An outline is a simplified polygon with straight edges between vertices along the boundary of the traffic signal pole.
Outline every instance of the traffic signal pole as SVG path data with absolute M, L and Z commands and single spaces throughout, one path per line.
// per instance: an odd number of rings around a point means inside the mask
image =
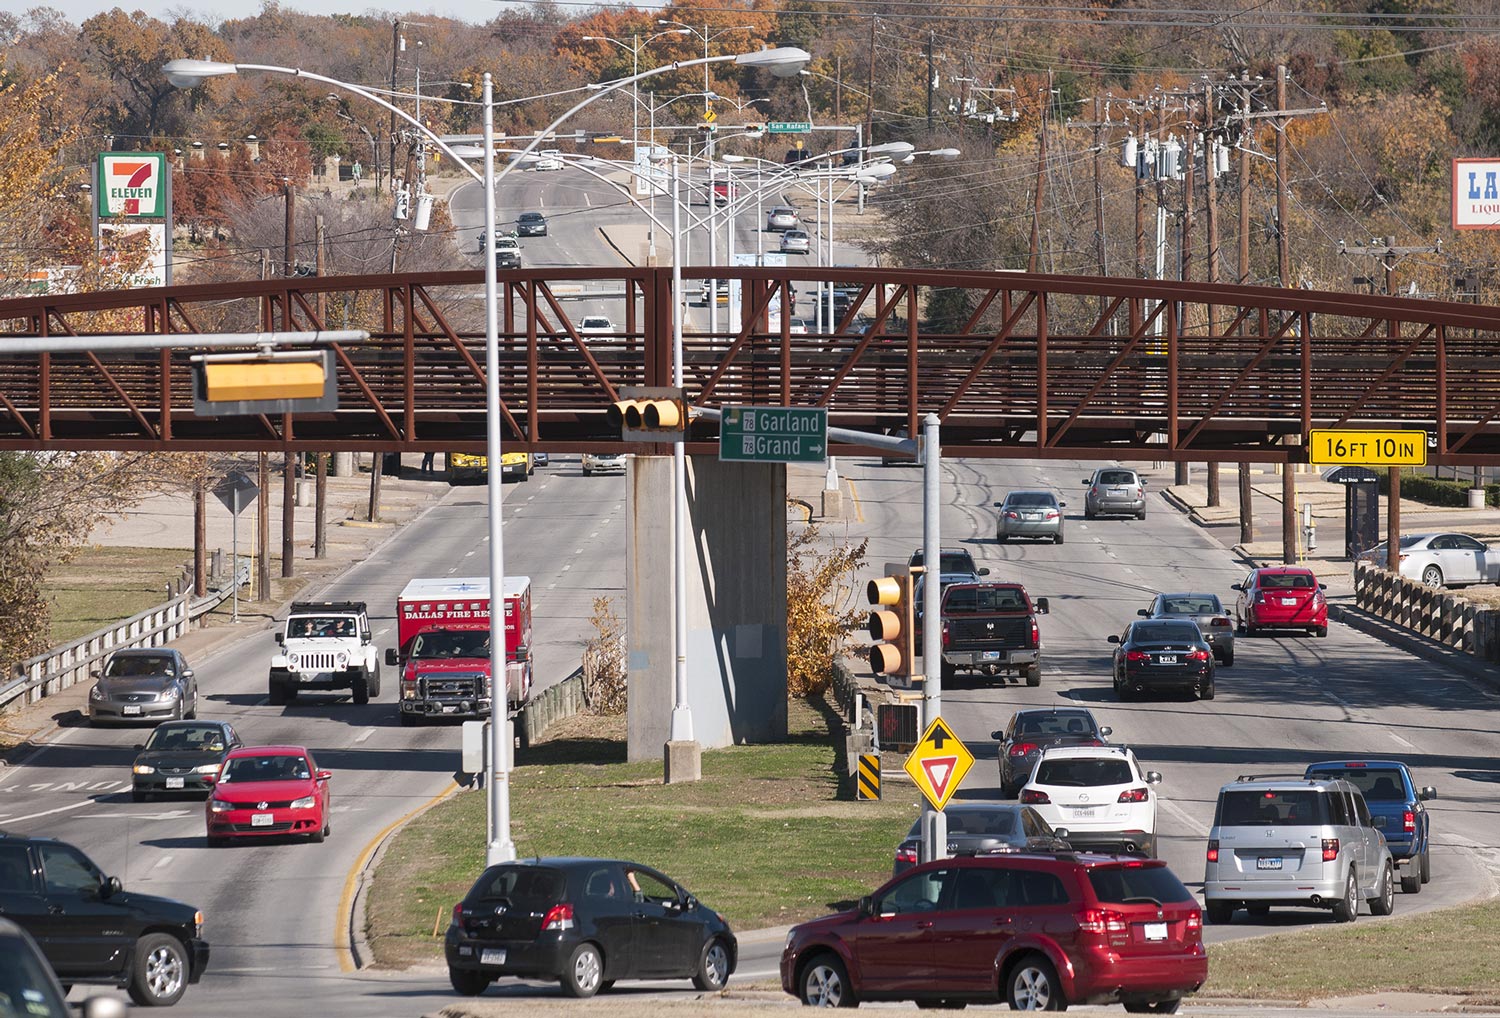
M 923 420 L 923 562 L 927 578 L 923 585 L 923 665 L 925 672 L 923 730 L 941 715 L 942 640 L 941 631 L 940 467 L 939 417 L 929 413 Z M 948 840 L 945 813 L 924 804 L 923 843 L 923 861 L 946 857 Z

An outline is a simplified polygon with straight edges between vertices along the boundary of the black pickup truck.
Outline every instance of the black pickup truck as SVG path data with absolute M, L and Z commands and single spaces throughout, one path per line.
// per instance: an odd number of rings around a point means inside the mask
M 1049 613 L 1046 597 L 1030 598 L 1024 587 L 1015 583 L 980 582 L 951 584 L 945 589 L 942 604 L 942 678 L 950 681 L 960 669 L 991 677 L 1014 671 L 1024 677 L 1028 686 L 1040 686 L 1042 642 L 1036 616 Z

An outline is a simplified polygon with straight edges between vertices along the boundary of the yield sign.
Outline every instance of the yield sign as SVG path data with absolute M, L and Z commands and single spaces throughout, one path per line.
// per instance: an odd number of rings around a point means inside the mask
M 929 725 L 916 746 L 905 762 L 904 768 L 935 810 L 943 810 L 976 759 L 940 717 L 936 717 Z

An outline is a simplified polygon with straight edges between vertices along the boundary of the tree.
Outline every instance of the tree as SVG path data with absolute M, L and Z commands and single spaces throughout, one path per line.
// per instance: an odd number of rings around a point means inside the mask
M 170 60 L 190 53 L 195 58 L 232 60 L 222 41 L 205 24 L 180 18 L 171 25 L 117 8 L 84 21 L 81 35 L 116 88 L 118 97 L 126 113 L 120 132 L 146 138 L 163 134 L 179 126 L 168 113 L 182 111 L 189 102 L 206 99 L 202 93 L 189 100 L 180 99 L 183 93 L 164 78 L 160 68 Z
M 826 690 L 832 683 L 834 661 L 844 655 L 848 638 L 858 627 L 863 613 L 855 607 L 851 583 L 854 572 L 863 564 L 868 542 L 838 545 L 826 550 L 820 547 L 821 533 L 819 526 L 810 523 L 788 541 L 787 583 L 787 645 L 788 695 L 807 698 Z

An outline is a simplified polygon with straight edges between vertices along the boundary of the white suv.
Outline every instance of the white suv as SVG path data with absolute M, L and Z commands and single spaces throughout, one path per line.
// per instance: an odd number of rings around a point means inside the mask
M 1096 747 L 1062 747 L 1044 750 L 1020 794 L 1019 802 L 1031 806 L 1076 849 L 1156 854 L 1156 795 L 1151 787 L 1163 779 L 1157 771 L 1143 772 L 1132 752 L 1124 747 L 1100 746 Z
M 292 604 L 283 629 L 274 635 L 280 648 L 271 661 L 268 685 L 269 702 L 273 705 L 294 703 L 300 690 L 350 690 L 354 704 L 365 704 L 380 693 L 380 665 L 377 649 L 374 645 L 365 603 L 352 602 L 296 602 Z

